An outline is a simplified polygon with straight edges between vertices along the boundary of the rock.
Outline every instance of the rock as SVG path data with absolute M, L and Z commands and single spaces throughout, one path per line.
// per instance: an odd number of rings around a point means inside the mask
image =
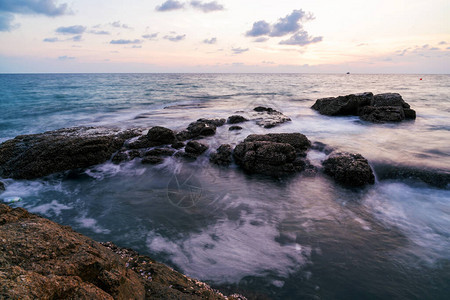
M 416 113 L 413 109 L 407 108 L 403 108 L 404 114 L 405 115 L 405 119 L 409 119 L 411 120 L 416 119 Z
M 152 165 L 160 164 L 164 162 L 164 158 L 157 156 L 153 156 L 149 155 L 151 156 L 144 156 L 142 159 L 141 163 L 144 164 L 154 164 Z
M 382 106 L 378 107 L 372 106 L 366 106 L 361 109 L 360 114 L 360 119 L 365 121 L 369 121 L 374 123 L 393 122 L 399 122 L 405 119 L 405 116 L 403 108 L 398 106 Z
M 321 142 L 316 141 L 311 145 L 311 149 L 319 151 L 324 153 L 328 155 L 329 154 L 334 151 L 334 149 L 327 145 Z
M 291 119 L 280 112 L 269 107 L 265 107 L 259 106 L 255 108 L 254 107 L 254 111 L 258 112 L 258 115 L 256 120 L 256 124 L 265 128 L 272 128 L 278 125 L 282 124 L 286 122 L 291 121 Z
M 143 156 L 172 156 L 175 152 L 174 150 L 167 148 L 155 148 L 157 149 L 152 149 L 143 154 L 145 155 Z
M 397 93 L 385 93 L 383 94 L 378 94 L 374 96 L 370 104 L 370 106 L 380 107 L 381 106 L 396 106 L 404 108 L 410 108 L 410 105 L 408 104 L 403 100 L 401 95 Z
M 146 136 L 148 140 L 152 143 L 152 146 L 156 146 L 175 143 L 174 142 L 176 141 L 175 133 L 171 130 L 167 128 L 159 126 L 156 126 L 151 128 L 148 132 Z
M 8 178 L 21 179 L 30 179 L 42 177 L 57 172 L 79 168 L 83 168 L 102 163 L 110 159 L 113 153 L 119 150 L 127 139 L 139 135 L 139 132 L 132 130 L 123 131 L 105 128 L 83 127 L 78 127 L 51 131 L 39 134 L 25 135 L 18 136 L 11 140 L 5 142 L 0 145 L 0 176 Z
M 197 121 L 190 123 L 186 130 L 179 132 L 176 136 L 179 141 L 183 141 L 194 138 L 214 135 L 216 131 L 216 128 L 221 126 L 225 124 L 225 119 L 198 119 Z
M 125 161 L 133 160 L 134 158 L 141 157 L 141 153 L 137 150 L 122 150 L 112 157 L 112 162 L 116 164 Z
M 320 114 L 333 116 L 352 115 L 358 115 L 359 111 L 361 107 L 370 105 L 374 97 L 372 92 L 366 92 L 359 94 L 352 94 L 344 96 L 326 98 L 318 99 L 312 107 L 313 109 L 317 110 Z
M 303 134 L 297 133 L 279 133 L 273 134 L 258 135 L 256 134 L 250 135 L 242 142 L 236 146 L 233 155 L 237 164 L 250 173 L 258 173 L 276 176 L 296 172 L 303 171 L 308 164 L 304 158 L 311 144 L 309 140 Z
M 0 181 L 0 193 L 4 191 L 5 191 L 5 187 L 4 183 Z
M 243 128 L 240 126 L 234 125 L 235 126 L 230 126 L 229 128 L 229 132 L 230 131 L 242 130 Z
M 300 133 L 274 133 L 272 134 L 253 134 L 248 136 L 243 142 L 266 141 L 280 143 L 286 143 L 294 147 L 297 153 L 303 153 L 307 151 L 311 145 L 311 143 L 306 136 Z
M 170 146 L 175 149 L 180 149 L 184 147 L 186 145 L 182 142 L 178 142 L 180 141 L 174 143 Z
M 247 121 L 249 120 L 244 117 L 239 115 L 233 115 L 229 117 L 228 116 L 227 123 L 229 124 L 233 124 L 242 123 Z
M 186 144 L 185 151 L 187 153 L 192 154 L 196 156 L 198 156 L 200 155 L 208 149 L 208 146 L 205 145 L 196 141 L 190 141 Z
M 203 283 L 179 273 L 168 267 L 130 249 L 121 248 L 109 242 L 100 244 L 74 231 L 69 226 L 62 226 L 18 208 L 13 209 L 0 203 L 0 237 L 2 241 L 0 255 L 0 299 L 189 299 L 227 299 L 225 296 Z M 236 296 L 228 299 L 240 299 Z
M 368 184 L 374 184 L 375 178 L 371 168 L 366 159 L 361 154 L 343 153 L 333 153 L 322 163 L 325 174 L 326 174 L 332 177 L 339 183 L 343 185 L 356 187 Z
M 224 166 L 229 166 L 232 162 L 232 150 L 231 145 L 227 144 L 223 144 L 218 148 L 216 152 L 211 154 L 210 158 L 210 162 L 211 162 L 217 165 Z

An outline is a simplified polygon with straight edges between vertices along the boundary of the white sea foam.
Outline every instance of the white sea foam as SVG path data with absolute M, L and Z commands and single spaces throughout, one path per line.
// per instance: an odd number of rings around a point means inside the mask
M 48 203 L 29 208 L 29 211 L 33 213 L 37 213 L 50 217 L 54 215 L 59 216 L 63 210 L 70 210 L 74 208 L 60 203 L 56 200 L 53 200 L 49 203 Z
M 101 234 L 109 234 L 111 231 L 99 225 L 98 224 L 97 220 L 87 217 L 86 214 L 82 214 L 82 216 L 78 218 L 75 219 L 75 220 L 79 225 L 80 227 L 89 229 L 96 233 Z

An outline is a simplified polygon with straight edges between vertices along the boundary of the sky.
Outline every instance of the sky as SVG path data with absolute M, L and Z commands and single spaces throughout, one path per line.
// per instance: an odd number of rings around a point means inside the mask
M 450 74 L 450 1 L 446 0 L 283 0 L 197 0 L 0 0 L 0 73 L 107 72 L 180 72 L 317 73 L 389 73 Z

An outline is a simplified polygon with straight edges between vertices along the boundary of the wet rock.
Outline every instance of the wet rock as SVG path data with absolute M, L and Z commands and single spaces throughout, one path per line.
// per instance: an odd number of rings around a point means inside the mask
M 148 132 L 146 136 L 148 140 L 152 143 L 152 146 L 156 146 L 170 144 L 174 143 L 176 140 L 175 133 L 171 130 L 167 128 L 159 126 L 156 126 L 151 128 Z
M 83 168 L 102 163 L 110 159 L 113 153 L 119 150 L 127 139 L 131 138 L 140 134 L 140 132 L 135 130 L 122 131 L 113 129 L 89 127 L 76 127 L 63 129 L 37 134 L 19 136 L 0 145 L 0 176 L 8 178 L 21 179 L 32 179 L 48 175 L 57 172 L 79 168 Z
M 163 163 L 164 162 L 164 158 L 158 156 L 154 156 L 148 155 L 150 156 L 144 156 L 142 159 L 141 163 L 144 164 L 150 164 L 154 165 Z
M 225 119 L 198 119 L 197 121 L 190 123 L 186 130 L 179 132 L 176 136 L 179 141 L 183 141 L 199 137 L 208 136 L 214 135 L 216 132 L 216 128 L 221 126 L 225 124 Z
M 262 127 L 267 128 L 272 128 L 278 125 L 282 124 L 286 122 L 291 121 L 291 119 L 280 112 L 269 107 L 265 107 L 259 106 L 255 108 L 254 107 L 254 111 L 259 113 L 256 120 L 256 124 Z
M 166 266 L 132 250 L 121 248 L 109 242 L 100 244 L 74 231 L 69 226 L 62 226 L 48 220 L 32 214 L 21 208 L 13 209 L 0 203 L 0 237 L 2 241 L 0 255 L 0 299 L 189 299 L 227 299 L 225 296 L 214 290 L 206 284 L 181 274 Z M 237 296 L 228 299 L 239 299 Z
M 137 150 L 122 150 L 112 157 L 112 162 L 116 164 L 120 163 L 120 162 L 133 160 L 134 158 L 141 157 L 141 153 Z
M 229 128 L 229 132 L 230 131 L 242 130 L 243 128 L 240 126 L 234 125 L 235 126 L 230 126 Z
M 315 141 L 317 142 L 312 143 L 311 148 L 311 149 L 319 151 L 324 153 L 328 155 L 329 154 L 335 150 L 331 147 L 321 142 Z
M 385 93 L 383 94 L 378 94 L 374 96 L 370 104 L 370 106 L 380 107 L 387 106 L 395 106 L 405 108 L 410 108 L 410 105 L 408 104 L 403 100 L 401 95 L 397 93 Z
M 229 166 L 232 162 L 232 150 L 231 145 L 227 144 L 223 144 L 218 148 L 216 152 L 211 154 L 210 158 L 210 162 L 211 162 L 217 165 L 224 166 Z
M 326 174 L 332 177 L 339 183 L 343 185 L 356 187 L 368 184 L 374 184 L 375 178 L 371 168 L 366 159 L 361 154 L 343 153 L 333 153 L 322 163 L 325 174 Z
M 242 123 L 247 121 L 249 120 L 244 117 L 239 115 L 233 115 L 229 117 L 228 116 L 227 123 L 229 124 L 233 124 Z
M 4 191 L 5 191 L 5 187 L 4 183 L 0 181 L 0 193 Z
M 383 106 L 379 107 L 371 106 L 366 106 L 361 109 L 360 114 L 360 119 L 365 121 L 369 121 L 374 123 L 393 122 L 399 122 L 405 119 L 405 116 L 403 108 L 398 106 Z
M 358 115 L 359 110 L 364 106 L 370 105 L 374 97 L 373 93 L 369 92 L 358 94 L 352 94 L 344 96 L 333 97 L 318 99 L 312 107 L 313 109 L 317 110 L 320 114 L 333 116 L 348 115 Z
M 416 112 L 412 109 L 407 108 L 403 108 L 404 114 L 405 115 L 405 119 L 413 120 L 416 119 Z
M 199 156 L 200 155 L 208 149 L 208 146 L 205 145 L 196 141 L 190 141 L 186 144 L 185 151 L 187 153 L 195 156 Z
M 245 142 L 266 141 L 271 142 L 282 143 L 286 143 L 294 147 L 297 153 L 303 153 L 307 151 L 311 145 L 311 143 L 306 136 L 300 133 L 273 133 L 271 134 L 253 134 L 248 136 L 244 141 Z
M 432 186 L 440 188 L 447 188 L 450 184 L 450 172 L 446 171 L 429 169 L 415 166 L 396 165 L 381 163 L 377 163 L 379 164 L 374 164 L 374 170 L 379 180 L 397 179 L 416 180 L 420 180 Z
M 155 148 L 157 149 L 152 149 L 144 153 L 144 156 L 172 156 L 175 152 L 174 150 L 167 148 Z
M 176 142 L 172 144 L 171 147 L 175 149 L 180 149 L 184 147 L 186 145 L 182 142 Z

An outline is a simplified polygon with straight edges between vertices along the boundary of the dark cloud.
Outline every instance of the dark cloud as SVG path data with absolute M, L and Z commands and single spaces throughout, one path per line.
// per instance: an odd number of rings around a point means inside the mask
M 89 32 L 89 33 L 99 35 L 110 35 L 110 32 L 103 30 L 92 30 L 90 31 Z
M 253 42 L 260 43 L 265 42 L 269 39 L 266 37 L 258 37 L 260 38 L 256 38 Z
M 186 35 L 185 34 L 183 35 L 174 35 L 170 36 L 168 35 L 164 36 L 164 39 L 166 39 L 173 42 L 177 42 L 185 39 Z
M 75 36 L 74 36 L 70 39 L 73 41 L 77 42 L 82 40 L 82 35 L 77 35 Z
M 217 40 L 218 39 L 214 37 L 212 38 L 203 40 L 203 43 L 208 44 L 216 44 Z
M 73 25 L 75 26 L 60 27 L 56 29 L 56 32 L 61 34 L 68 35 L 75 35 L 84 33 L 86 29 L 86 27 L 79 25 Z
M 0 0 L 0 31 L 9 31 L 17 27 L 12 25 L 14 18 L 14 14 L 28 14 L 43 15 L 51 17 L 61 16 L 62 15 L 69 14 L 72 12 L 68 9 L 68 5 L 66 4 L 57 5 L 55 0 Z
M 184 8 L 184 4 L 178 1 L 174 0 L 167 0 L 167 1 L 156 7 L 155 10 L 160 12 L 176 10 Z
M 48 42 L 52 43 L 61 41 L 56 37 L 52 37 L 54 38 L 47 38 L 43 39 L 43 42 Z
M 203 3 L 200 1 L 191 1 L 190 3 L 193 8 L 198 9 L 206 13 L 216 11 L 220 11 L 224 10 L 224 6 L 220 4 L 215 1 L 204 3 Z
M 252 37 L 256 37 L 260 36 L 267 35 L 271 32 L 271 25 L 267 22 L 262 20 L 254 23 L 253 22 L 253 26 L 251 30 L 246 33 L 246 36 Z
M 138 44 L 142 43 L 142 40 L 137 39 L 133 40 L 119 39 L 117 40 L 111 40 L 110 43 L 111 44 L 125 45 L 128 44 Z
M 321 42 L 323 38 L 321 37 L 313 37 L 309 36 L 307 32 L 302 30 L 298 32 L 292 36 L 287 40 L 282 41 L 281 40 L 279 44 L 284 45 L 294 45 L 305 46 L 309 44 Z
M 58 59 L 61 60 L 73 60 L 76 58 L 74 57 L 69 56 L 63 55 L 65 56 L 59 56 Z
M 129 29 L 133 29 L 133 28 L 126 24 L 123 24 L 119 21 L 114 21 L 116 22 L 112 22 L 111 24 L 113 27 L 120 28 Z
M 233 48 L 231 49 L 234 55 L 235 54 L 241 54 L 245 52 L 249 51 L 249 48 Z
M 278 22 L 274 24 L 270 36 L 277 37 L 284 36 L 288 34 L 296 32 L 302 28 L 300 21 L 305 21 L 312 20 L 313 18 L 312 14 L 306 14 L 303 10 L 295 10 L 290 14 L 283 18 L 280 18 Z
M 151 34 L 146 34 L 141 36 L 146 39 L 151 39 L 149 40 L 154 39 L 158 36 L 158 34 L 160 33 L 155 33 Z

